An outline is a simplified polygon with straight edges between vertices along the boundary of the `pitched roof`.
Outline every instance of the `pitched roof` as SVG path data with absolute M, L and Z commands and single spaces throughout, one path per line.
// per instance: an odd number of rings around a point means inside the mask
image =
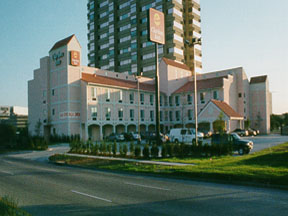
M 55 43 L 53 47 L 51 48 L 49 52 L 50 52 L 55 49 L 59 48 L 68 44 L 72 38 L 73 38 L 74 34 L 70 36 Z
M 253 84 L 266 82 L 267 76 L 268 75 L 266 75 L 262 76 L 252 77 L 250 81 L 250 84 Z
M 180 68 L 187 70 L 191 71 L 190 70 L 190 68 L 186 65 L 175 61 L 170 59 L 164 58 L 162 58 L 164 62 L 168 65 L 169 65 Z
M 123 87 L 124 88 L 137 89 L 137 81 L 124 80 L 120 79 L 103 76 L 92 74 L 82 73 L 82 79 L 83 81 L 93 83 L 106 85 L 111 86 Z M 140 81 L 139 85 L 139 89 L 141 90 L 148 91 L 155 91 L 155 85 L 153 84 L 141 83 Z
M 224 76 L 220 77 L 207 79 L 197 80 L 197 90 L 201 90 L 214 88 L 218 88 L 223 87 L 223 83 L 224 83 L 223 79 L 226 78 L 227 78 L 227 76 Z M 191 82 L 188 82 L 173 93 L 179 93 L 190 92 L 194 92 L 194 81 L 189 81 Z
M 243 116 L 242 116 L 238 113 L 230 106 L 225 102 L 217 100 L 212 99 L 211 102 L 213 103 L 228 116 L 231 117 L 239 118 L 243 118 Z

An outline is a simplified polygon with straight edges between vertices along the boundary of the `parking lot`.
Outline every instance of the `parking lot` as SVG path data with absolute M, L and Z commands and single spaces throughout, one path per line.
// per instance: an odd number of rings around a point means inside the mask
M 247 139 L 253 141 L 254 145 L 254 147 L 252 151 L 250 152 L 254 152 L 259 151 L 266 148 L 273 147 L 273 146 L 281 144 L 285 142 L 288 142 L 288 136 L 282 136 L 278 134 L 272 134 L 268 135 L 261 135 L 253 137 L 243 137 L 243 139 Z

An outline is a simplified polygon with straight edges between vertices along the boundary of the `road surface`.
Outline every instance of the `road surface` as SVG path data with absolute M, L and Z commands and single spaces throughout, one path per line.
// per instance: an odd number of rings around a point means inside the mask
M 0 196 L 8 195 L 18 200 L 19 206 L 32 214 L 37 216 L 54 215 L 132 215 L 195 215 L 199 216 L 220 215 L 254 215 L 269 216 L 273 215 L 282 216 L 288 215 L 288 195 L 287 191 L 272 189 L 199 182 L 195 181 L 166 179 L 138 174 L 132 174 L 93 170 L 53 165 L 46 162 L 44 155 L 58 150 L 56 147 L 44 152 L 29 152 L 18 154 L 0 155 Z M 31 155 L 30 161 L 27 155 Z

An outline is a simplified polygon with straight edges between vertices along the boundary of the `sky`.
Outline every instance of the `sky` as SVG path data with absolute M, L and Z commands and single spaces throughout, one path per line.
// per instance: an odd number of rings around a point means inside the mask
M 249 78 L 262 75 L 268 75 L 273 104 L 272 108 L 274 114 L 281 114 L 288 111 L 288 0 L 201 0 L 202 53 L 203 73 L 242 66 Z M 82 64 L 87 66 L 87 0 L 11 0 L 7 1 L 0 1 L 0 57 L 0 105 L 19 106 L 28 106 L 27 81 L 33 79 L 33 70 L 40 67 L 40 58 L 47 56 L 54 43 L 70 35 L 75 34 L 82 47 Z

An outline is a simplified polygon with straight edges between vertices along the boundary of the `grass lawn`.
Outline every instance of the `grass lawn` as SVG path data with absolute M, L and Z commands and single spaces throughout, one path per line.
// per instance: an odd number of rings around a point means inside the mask
M 242 156 L 229 156 L 206 158 L 176 158 L 156 159 L 160 161 L 179 162 L 196 164 L 196 166 L 179 166 L 150 165 L 132 162 L 114 161 L 98 159 L 93 159 L 81 158 L 72 156 L 58 155 L 51 156 L 50 161 L 61 161 L 71 165 L 79 165 L 84 167 L 105 169 L 137 172 L 146 173 L 155 173 L 173 177 L 181 177 L 195 179 L 218 180 L 228 182 L 245 182 L 250 183 L 280 186 L 288 187 L 288 143 L 283 144 L 251 154 Z
M 21 209 L 18 208 L 16 202 L 12 199 L 6 196 L 6 197 L 0 198 L 0 215 L 7 216 L 30 216 L 30 214 L 26 212 Z

